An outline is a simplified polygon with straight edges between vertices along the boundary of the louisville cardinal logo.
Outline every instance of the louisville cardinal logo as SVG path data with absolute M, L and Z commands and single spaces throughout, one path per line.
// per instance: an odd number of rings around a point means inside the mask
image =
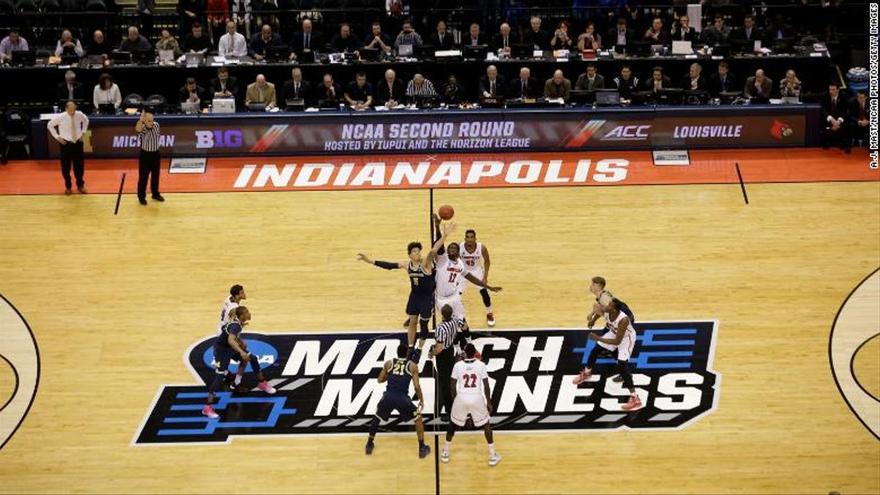
M 789 137 L 793 134 L 793 130 L 790 125 L 784 122 L 775 119 L 771 127 L 770 132 L 773 137 L 778 140 Z

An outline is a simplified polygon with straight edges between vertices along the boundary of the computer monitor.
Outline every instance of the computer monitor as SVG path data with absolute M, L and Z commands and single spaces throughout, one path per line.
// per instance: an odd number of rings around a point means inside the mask
M 247 106 L 248 111 L 253 112 L 265 112 L 266 110 L 267 105 L 264 103 L 248 103 Z
M 284 44 L 275 44 L 277 45 L 272 45 L 266 48 L 266 53 L 265 57 L 268 62 L 288 62 L 290 55 L 290 50 L 288 46 Z
M 95 68 L 101 68 L 104 64 L 104 56 L 100 54 L 93 54 L 87 56 L 86 61 L 88 67 Z
M 12 65 L 19 66 L 31 66 L 35 65 L 36 61 L 36 56 L 35 51 L 31 50 L 17 50 L 12 52 Z
M 131 52 L 133 62 L 140 65 L 146 65 L 151 64 L 155 62 L 155 56 L 153 50 L 136 50 Z
M 571 104 L 575 105 L 590 104 L 595 101 L 595 90 L 571 90 L 569 94 L 569 100 Z
M 114 115 L 116 112 L 116 106 L 112 103 L 102 103 L 98 105 L 98 113 L 105 115 Z
M 708 103 L 709 98 L 709 93 L 703 90 L 689 90 L 684 92 L 683 103 L 689 105 L 703 105 Z
M 73 65 L 78 63 L 81 57 L 75 53 L 63 53 L 60 58 L 61 58 L 61 65 Z
M 189 101 L 180 103 L 181 112 L 187 114 L 195 114 L 199 113 L 200 109 L 200 102 L 187 102 Z
M 424 60 L 429 60 L 434 58 L 436 49 L 433 45 L 421 45 L 415 47 L 415 55 L 417 59 Z
M 463 54 L 463 58 L 471 60 L 484 60 L 488 51 L 488 45 L 466 45 L 462 47 Z
M 524 59 L 532 58 L 533 53 L 534 49 L 533 45 L 529 44 L 518 43 L 511 46 L 511 58 Z
M 597 90 L 595 96 L 596 104 L 600 106 L 619 105 L 620 103 L 620 93 L 616 90 Z
M 381 49 L 375 48 L 364 47 L 359 50 L 359 55 L 361 60 L 366 61 L 379 61 L 381 58 Z
M 298 52 L 297 55 L 297 60 L 301 63 L 315 63 L 316 59 L 316 53 L 312 49 L 308 51 Z
M 236 109 L 236 103 L 234 98 L 214 98 L 212 102 L 212 113 L 220 114 L 235 113 Z
M 305 104 L 304 99 L 300 98 L 294 99 L 287 99 L 285 103 L 286 105 L 285 109 L 288 111 L 301 111 L 305 109 Z
M 659 90 L 658 94 L 657 103 L 664 104 L 679 105 L 683 103 L 684 90 L 679 88 L 664 88 Z
M 117 65 L 130 64 L 132 61 L 132 56 L 131 52 L 125 51 L 115 50 L 111 52 L 110 57 L 113 65 Z

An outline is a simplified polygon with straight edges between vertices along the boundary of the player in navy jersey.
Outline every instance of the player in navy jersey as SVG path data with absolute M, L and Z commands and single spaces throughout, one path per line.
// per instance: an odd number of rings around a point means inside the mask
M 408 352 L 408 346 L 402 344 L 397 347 L 397 358 L 385 362 L 378 378 L 379 383 L 387 382 L 387 387 L 377 407 L 377 412 L 370 424 L 369 437 L 365 447 L 366 454 L 371 455 L 374 449 L 374 441 L 379 425 L 379 420 L 388 421 L 392 411 L 397 410 L 402 421 L 407 421 L 411 418 L 415 418 L 415 424 L 419 447 L 419 458 L 425 458 L 430 452 L 430 448 L 424 441 L 424 426 L 421 416 L 421 411 L 424 406 L 424 399 L 419 382 L 418 365 L 407 358 Z M 410 381 L 413 385 L 419 402 L 418 408 L 413 404 L 409 391 Z
M 239 367 L 246 367 L 249 363 L 252 369 L 257 375 L 259 381 L 258 388 L 262 391 L 272 395 L 277 391 L 268 383 L 260 369 L 257 357 L 247 352 L 244 347 L 240 337 L 243 327 L 247 325 L 251 318 L 249 311 L 245 306 L 239 306 L 230 310 L 227 323 L 223 327 L 213 346 L 214 358 L 217 364 L 215 377 L 210 386 L 206 404 L 202 410 L 202 414 L 212 419 L 219 418 L 212 405 L 217 392 L 221 389 L 228 371 L 229 363 L 235 356 L 239 356 Z
M 358 253 L 358 260 L 389 270 L 407 268 L 411 289 L 407 305 L 406 312 L 409 318 L 407 342 L 411 349 L 416 341 L 416 325 L 418 321 L 420 329 L 418 346 L 420 350 L 428 334 L 428 323 L 433 312 L 433 305 L 435 284 L 434 275 L 434 266 L 438 251 L 444 244 L 448 235 L 452 233 L 455 226 L 454 222 L 450 222 L 442 233 L 441 237 L 435 242 L 427 256 L 422 257 L 422 244 L 418 242 L 410 242 L 407 248 L 409 259 L 408 263 L 401 263 L 373 260 L 362 254 Z

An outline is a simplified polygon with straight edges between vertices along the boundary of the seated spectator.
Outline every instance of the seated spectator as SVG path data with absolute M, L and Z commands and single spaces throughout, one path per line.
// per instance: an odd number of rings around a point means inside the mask
M 550 37 L 547 32 L 541 29 L 542 19 L 537 16 L 532 16 L 530 19 L 530 27 L 523 36 L 522 42 L 533 47 L 534 50 L 548 50 L 550 46 Z
M 532 99 L 536 98 L 542 94 L 535 79 L 531 77 L 530 70 L 528 67 L 522 67 L 519 72 L 519 77 L 509 83 L 508 90 L 508 98 L 513 99 Z
M 389 107 L 394 107 L 404 102 L 405 98 L 405 88 L 402 82 L 396 78 L 395 70 L 389 69 L 385 71 L 383 80 L 377 83 L 376 88 L 376 105 Z
M 292 100 L 303 100 L 307 105 L 311 102 L 312 90 L 311 83 L 307 81 L 303 80 L 302 70 L 298 67 L 294 67 L 291 72 L 292 79 L 284 83 L 283 90 L 283 97 L 285 102 Z
M 564 102 L 568 102 L 571 89 L 571 82 L 569 79 L 565 78 L 562 70 L 556 70 L 551 78 L 545 81 L 544 90 L 544 98 L 562 98 Z
M 218 54 L 222 56 L 243 57 L 247 55 L 247 43 L 244 36 L 237 32 L 237 28 L 234 22 L 230 21 L 226 23 L 226 33 L 220 37 L 218 45 Z
M 609 48 L 613 46 L 626 46 L 631 44 L 635 39 L 635 34 L 633 30 L 628 28 L 626 19 L 622 17 L 617 20 L 616 26 L 609 31 L 606 40 L 606 44 Z
M 200 23 L 197 22 L 192 24 L 191 28 L 191 32 L 184 41 L 183 50 L 188 53 L 200 53 L 205 54 L 211 50 L 212 50 L 212 45 L 208 37 L 204 35 L 203 28 Z
M 605 81 L 603 76 L 599 74 L 595 63 L 591 63 L 587 65 L 585 73 L 580 75 L 577 80 L 575 85 L 575 89 L 580 90 L 596 90 L 605 88 Z
M 516 44 L 517 40 L 511 31 L 511 26 L 505 22 L 500 25 L 499 33 L 494 36 L 492 49 L 497 52 L 509 55 L 511 51 L 512 45 Z
M 404 45 L 417 46 L 421 46 L 423 43 L 421 36 L 413 30 L 412 24 L 409 20 L 405 20 L 402 25 L 402 29 L 394 41 L 394 47 L 399 50 L 400 46 Z
M 359 47 L 363 46 L 354 34 L 352 34 L 350 26 L 348 23 L 341 23 L 339 33 L 334 36 L 331 41 L 331 51 L 336 53 L 351 52 L 355 52 Z
M 117 111 L 122 103 L 121 93 L 117 84 L 113 82 L 112 77 L 106 73 L 102 73 L 98 79 L 98 84 L 94 87 L 93 94 L 93 104 L 97 113 L 101 104 L 112 104 Z
M 173 37 L 168 29 L 161 29 L 160 39 L 156 42 L 156 51 L 173 51 L 175 58 L 180 56 L 181 52 L 180 46 L 177 39 Z
M 574 45 L 569 33 L 570 25 L 568 22 L 563 20 L 559 23 L 557 28 L 555 31 L 553 36 L 550 41 L 550 50 L 572 50 Z
M 788 39 L 794 37 L 796 33 L 792 26 L 786 22 L 784 17 L 781 13 L 777 13 L 773 19 L 769 24 L 767 31 L 765 34 L 766 41 L 772 43 L 772 41 L 777 40 Z
M 322 80 L 322 84 L 316 89 L 316 96 L 319 106 L 328 107 L 336 106 L 344 102 L 344 95 L 341 86 L 334 81 L 332 74 L 328 73 L 325 73 Z
M 702 36 L 703 42 L 707 45 L 714 46 L 726 43 L 730 35 L 730 28 L 726 26 L 723 16 L 719 14 L 716 14 L 712 25 L 702 31 Z
M 152 50 L 152 47 L 149 41 L 139 33 L 138 28 L 134 26 L 130 26 L 127 31 L 127 35 L 120 44 L 120 50 L 130 52 L 148 52 Z
M 660 90 L 667 89 L 671 89 L 672 85 L 671 80 L 664 73 L 663 68 L 659 66 L 655 66 L 652 70 L 651 78 L 645 81 L 644 90 L 647 91 L 651 91 L 657 94 Z
M 755 75 L 748 78 L 745 84 L 744 91 L 745 96 L 749 98 L 764 99 L 768 99 L 770 98 L 773 85 L 773 81 L 765 76 L 763 69 L 757 69 Z
M 452 33 L 448 32 L 446 22 L 443 20 L 438 20 L 435 33 L 431 37 L 431 43 L 435 48 L 437 50 L 450 50 L 455 48 L 455 41 Z
M 784 78 L 780 82 L 780 97 L 790 97 L 799 98 L 801 91 L 801 81 L 798 79 L 794 70 L 787 70 Z
M 867 98 L 868 95 L 866 90 L 858 90 L 855 98 L 851 99 L 847 113 L 849 125 L 849 133 L 852 139 L 854 145 L 858 145 L 860 141 L 864 147 L 868 145 L 868 133 L 871 114 L 871 107 L 868 103 Z
M 627 65 L 623 65 L 621 68 L 620 75 L 614 78 L 615 87 L 616 87 L 621 97 L 628 99 L 632 92 L 636 91 L 639 86 L 639 78 L 632 73 L 631 67 Z
M 479 88 L 479 93 L 485 97 L 496 97 L 503 96 L 507 89 L 505 86 L 505 82 L 503 77 L 499 75 L 496 66 L 492 65 L 487 67 L 485 76 L 481 77 Z
M 698 63 L 692 63 L 689 68 L 689 73 L 682 78 L 681 88 L 687 91 L 708 91 L 709 87 L 706 79 L 702 74 L 702 66 Z
M 462 46 L 477 46 L 488 45 L 487 40 L 485 35 L 481 31 L 480 27 L 478 23 L 475 22 L 470 24 L 469 30 L 468 34 L 462 37 Z
M 742 27 L 732 32 L 730 36 L 731 40 L 735 40 L 742 43 L 747 42 L 752 42 L 763 39 L 763 34 L 754 24 L 754 18 L 751 14 L 747 14 L 744 18 Z
M 302 21 L 302 31 L 295 33 L 293 39 L 291 48 L 294 54 L 300 54 L 323 49 L 323 39 L 319 33 L 314 31 L 312 22 L 309 18 Z
M 680 16 L 677 23 L 674 27 L 671 37 L 673 41 L 689 41 L 694 42 L 698 41 L 698 36 L 694 28 L 689 25 L 689 16 L 685 14 Z
M 664 30 L 662 19 L 659 17 L 655 17 L 652 22 L 651 28 L 647 29 L 643 37 L 643 41 L 651 43 L 653 45 L 671 45 L 669 33 Z
M 598 50 L 602 49 L 602 40 L 600 35 L 596 31 L 594 22 L 591 21 L 586 24 L 585 31 L 578 36 L 577 47 L 579 51 L 588 50 Z
M 255 82 L 248 85 L 246 90 L 245 103 L 247 105 L 256 103 L 264 105 L 268 108 L 272 108 L 276 107 L 276 93 L 274 84 L 267 81 L 263 73 L 256 76 Z
M 88 55 L 101 55 L 108 56 L 113 50 L 113 48 L 107 40 L 104 34 L 101 30 L 94 30 L 91 41 L 87 47 L 87 51 Z
M 726 92 L 739 91 L 740 87 L 738 87 L 734 76 L 729 73 L 729 64 L 725 61 L 721 61 L 719 65 L 716 73 L 711 76 L 709 84 L 711 94 L 716 97 L 720 95 L 720 93 Z
M 238 99 L 239 91 L 238 83 L 236 78 L 230 76 L 228 68 L 224 67 L 218 68 L 217 77 L 211 80 L 210 85 L 210 93 L 213 98 L 231 98 Z
M 381 22 L 373 22 L 371 26 L 371 33 L 365 42 L 365 48 L 375 48 L 386 54 L 391 52 L 392 46 L 392 42 L 389 36 L 382 31 Z
M 268 24 L 263 24 L 259 33 L 255 34 L 251 40 L 249 51 L 249 55 L 256 60 L 259 61 L 265 60 L 267 55 L 267 51 L 270 47 L 282 45 L 280 37 L 272 31 L 272 27 Z
M 17 51 L 29 51 L 29 46 L 27 40 L 21 37 L 18 30 L 12 29 L 9 34 L 0 41 L 0 63 L 12 59 L 12 52 Z
M 373 88 L 371 84 L 367 82 L 365 72 L 358 72 L 354 80 L 349 83 L 346 88 L 343 95 L 347 105 L 356 110 L 364 110 L 370 108 L 373 102 Z
M 84 55 L 84 51 L 79 40 L 74 38 L 70 30 L 64 29 L 62 32 L 60 39 L 57 43 L 54 53 L 56 56 L 71 55 L 75 55 L 81 57 Z
M 71 70 L 67 70 L 65 73 L 65 80 L 59 84 L 57 88 L 56 99 L 60 101 L 73 100 L 85 100 L 85 92 L 82 83 L 76 81 L 76 74 Z
M 406 94 L 408 101 L 413 102 L 415 97 L 424 96 L 436 96 L 437 93 L 431 81 L 427 79 L 420 73 L 416 73 L 407 85 Z
M 822 137 L 822 144 L 823 148 L 827 148 L 832 145 L 839 146 L 849 152 L 850 144 L 847 135 L 848 130 L 845 124 L 847 120 L 847 107 L 844 97 L 840 93 L 840 88 L 839 84 L 835 82 L 830 82 L 827 94 L 823 97 L 821 105 L 822 109 L 822 116 L 821 125 L 823 126 Z
M 188 77 L 185 82 L 184 86 L 179 89 L 178 96 L 178 101 L 181 103 L 198 103 L 200 107 L 206 107 L 209 99 L 203 87 L 198 85 L 196 79 L 192 77 Z
M 447 77 L 447 80 L 443 86 L 441 95 L 442 101 L 449 105 L 457 105 L 465 101 L 466 98 L 464 88 L 459 84 L 456 76 L 451 74 Z

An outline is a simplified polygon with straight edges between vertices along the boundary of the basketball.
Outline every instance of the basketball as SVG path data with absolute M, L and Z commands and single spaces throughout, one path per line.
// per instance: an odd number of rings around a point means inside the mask
M 453 218 L 454 214 L 454 210 L 452 206 L 448 205 L 444 205 L 439 208 L 438 212 L 439 216 L 442 220 L 449 220 Z

